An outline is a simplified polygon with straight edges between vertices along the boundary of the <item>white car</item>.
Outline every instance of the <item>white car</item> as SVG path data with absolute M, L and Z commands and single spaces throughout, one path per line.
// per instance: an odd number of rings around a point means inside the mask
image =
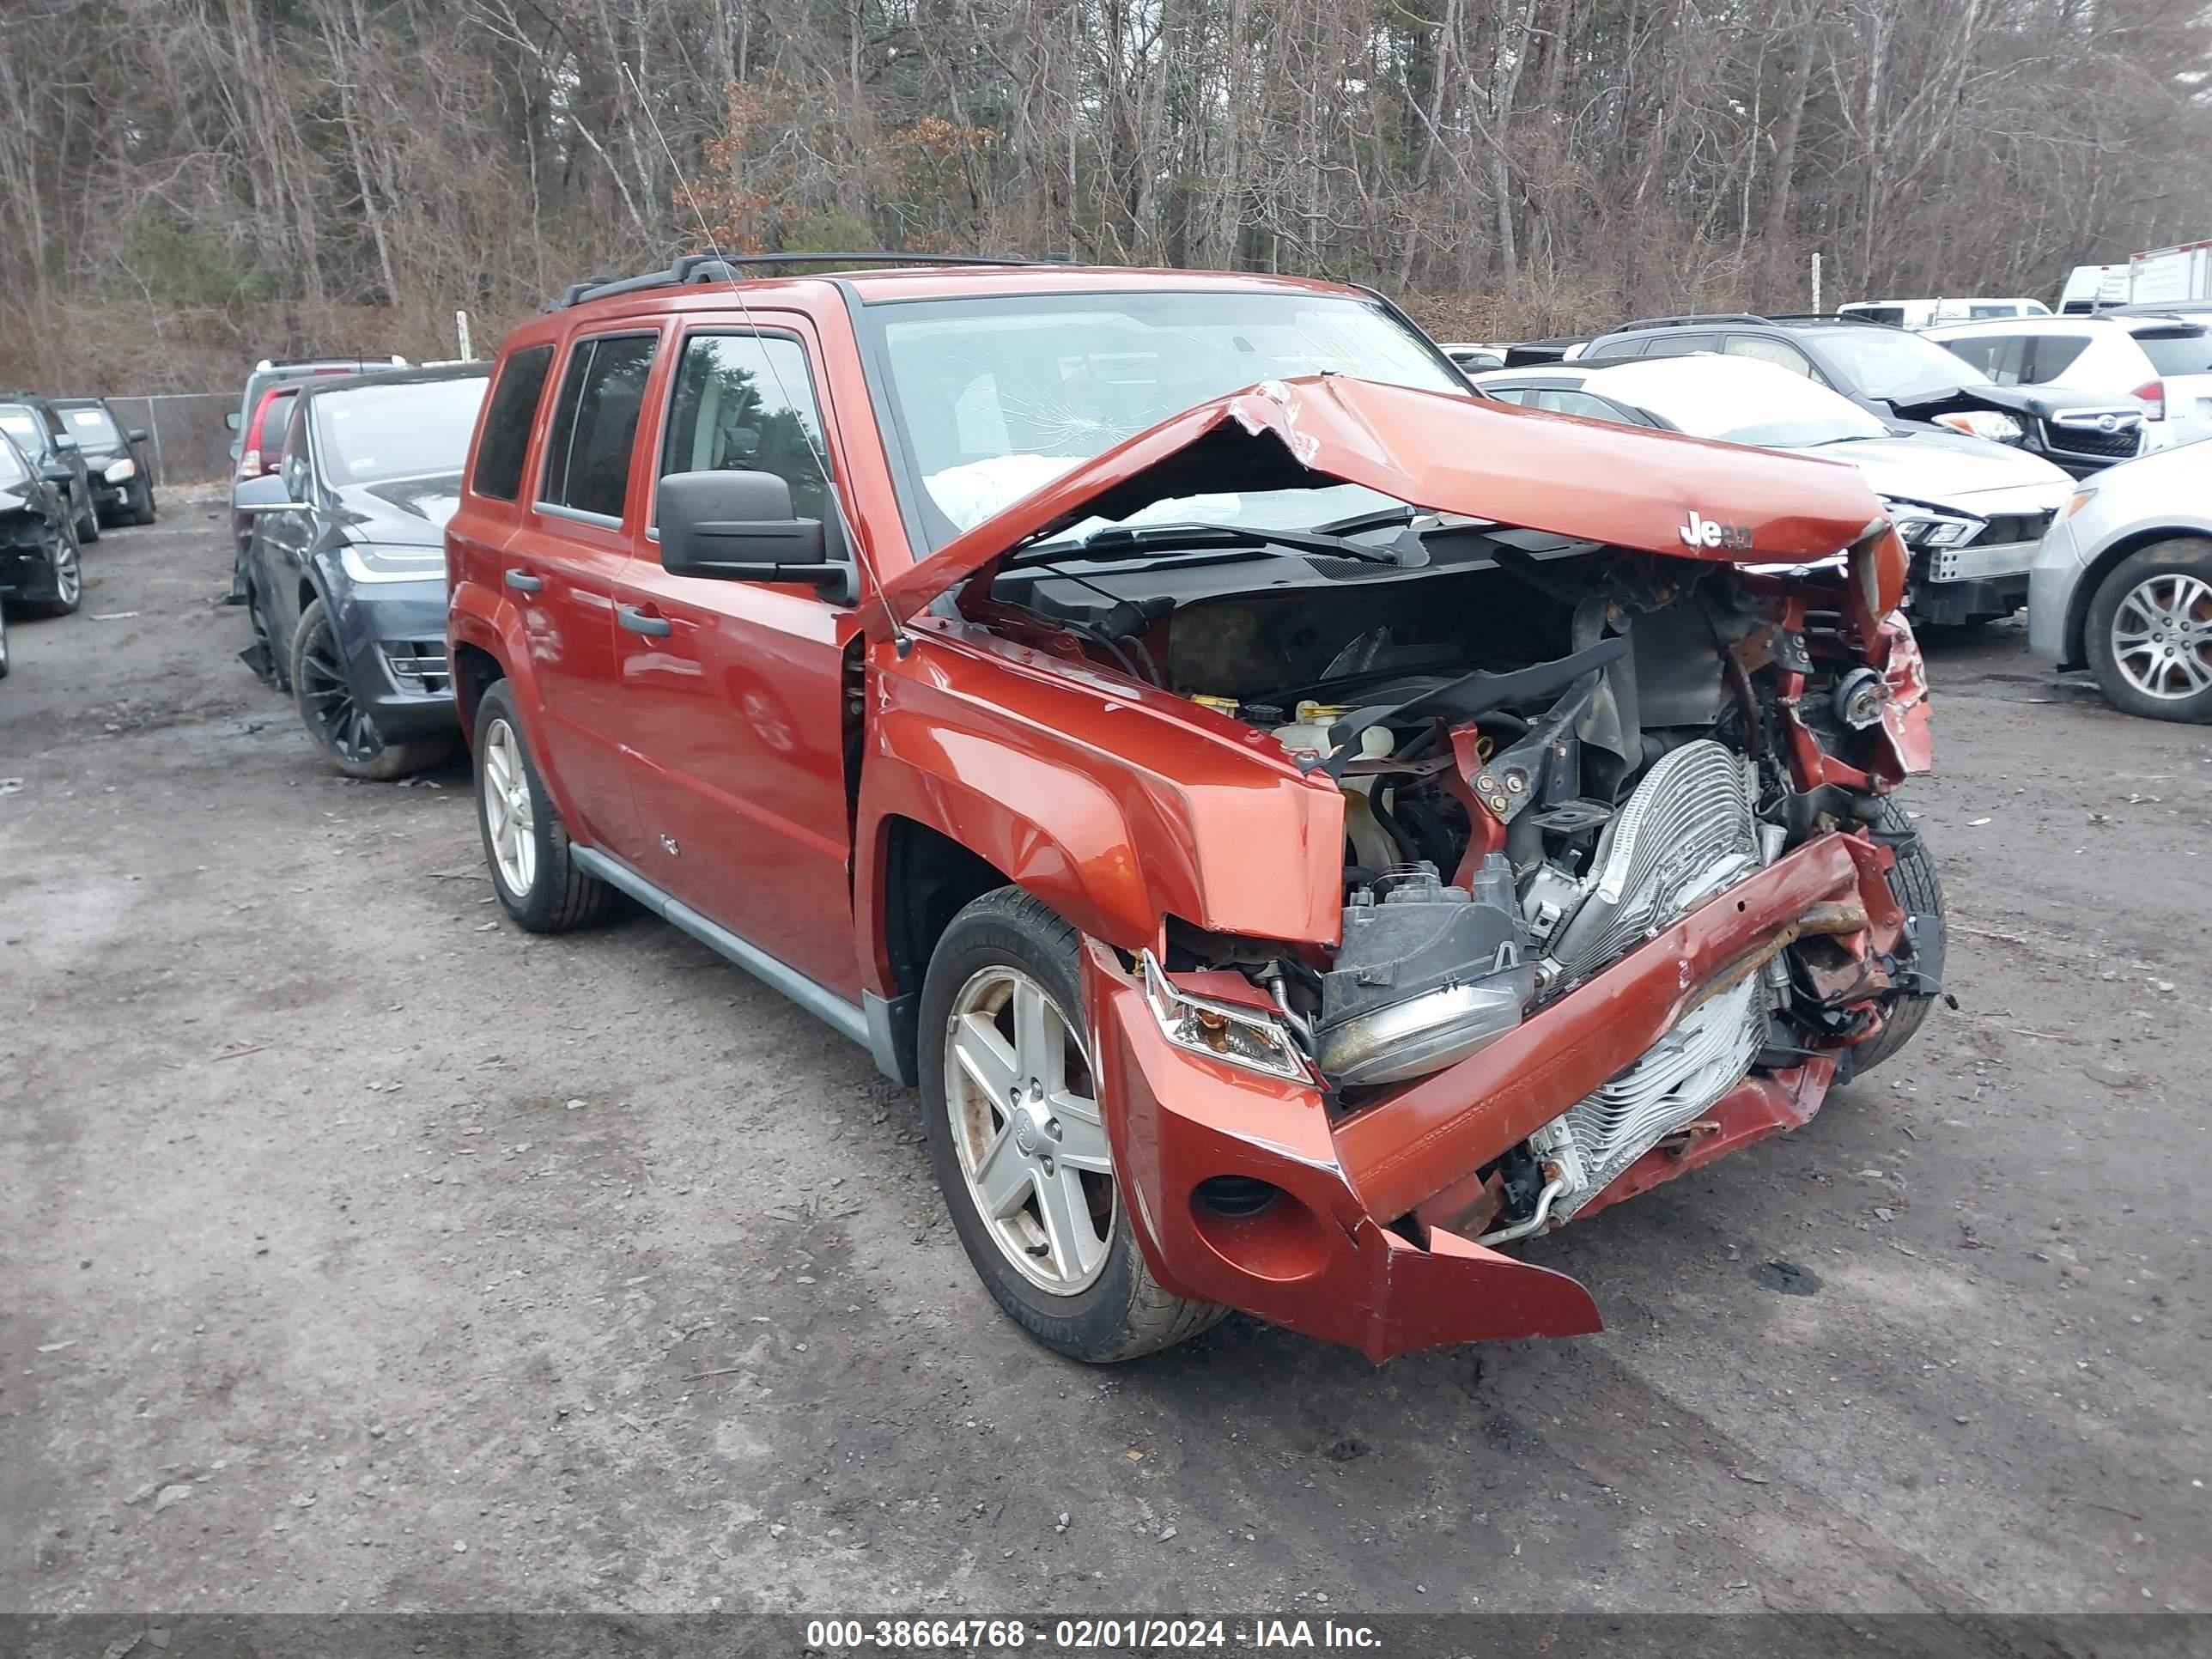
M 2212 329 L 2203 319 L 2176 315 L 2108 315 L 2033 319 L 1942 325 L 1924 331 L 1932 338 L 2001 385 L 2047 386 L 2106 395 L 2129 395 L 2142 404 L 2147 418 L 2146 435 L 2152 449 L 2172 447 L 2212 438 Z
M 2032 297 L 1953 297 L 1925 299 L 1887 300 L 1846 303 L 1837 307 L 1838 315 L 1917 330 L 1951 320 L 2049 316 L 2051 308 Z
M 2160 453 L 2107 470 L 2078 489 L 2046 534 L 2030 574 L 2029 646 L 2033 654 L 2063 670 L 2087 666 L 2109 702 L 2129 714 L 2176 721 L 2212 722 L 2212 444 Z
M 1440 343 L 1440 349 L 1462 370 L 1471 374 L 1501 368 L 1505 362 L 1505 348 L 1501 345 L 1480 343 L 1463 342 L 1460 343 Z
M 1912 557 L 1905 603 L 1916 623 L 1970 625 L 2008 616 L 2027 601 L 2028 568 L 2045 531 L 2075 486 L 2069 476 L 2049 462 L 2009 446 L 1956 433 L 1887 422 L 1838 393 L 1773 364 L 1738 356 L 1695 354 L 1600 365 L 1571 364 L 1494 371 L 1471 378 L 1486 395 L 1553 412 L 1655 427 L 1710 439 L 1814 453 L 1857 467 L 1885 503 Z

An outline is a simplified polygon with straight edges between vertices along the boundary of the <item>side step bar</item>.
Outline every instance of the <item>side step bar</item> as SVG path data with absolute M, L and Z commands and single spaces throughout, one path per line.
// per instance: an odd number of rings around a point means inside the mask
M 572 845 L 569 854 L 584 870 L 627 895 L 655 915 L 682 930 L 870 1051 L 880 1070 L 898 1081 L 913 1082 L 899 1063 L 892 1035 L 896 1012 L 895 1005 L 870 994 L 857 1006 L 777 958 L 774 957 L 669 895 L 621 862 L 596 849 Z

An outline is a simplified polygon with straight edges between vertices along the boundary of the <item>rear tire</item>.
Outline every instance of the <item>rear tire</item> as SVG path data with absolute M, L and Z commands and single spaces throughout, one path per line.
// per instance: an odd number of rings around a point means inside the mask
M 1906 813 L 1892 798 L 1883 798 L 1875 827 L 1877 836 L 1897 849 L 1896 861 L 1886 878 L 1893 895 L 1909 916 L 1932 917 L 1939 927 L 1945 926 L 1944 899 L 1934 863 Z M 1901 1050 L 1920 1030 L 1935 997 L 1900 994 L 1888 1006 L 1883 1027 L 1874 1039 L 1848 1050 L 1855 1076 L 1879 1065 Z
M 1109 1363 L 1146 1356 L 1200 1334 L 1230 1310 L 1170 1294 L 1154 1279 L 1134 1239 L 1107 1146 L 1081 1015 L 1079 934 L 1039 900 L 1008 886 L 979 897 L 955 916 L 934 951 L 926 975 L 920 1019 L 920 1068 L 927 1137 L 934 1172 L 969 1261 L 1000 1307 L 1046 1347 L 1089 1364 Z M 986 1074 L 1022 1092 L 1018 1107 L 982 1080 Z
M 485 689 L 478 702 L 473 749 L 476 803 L 483 842 L 495 893 L 507 915 L 526 931 L 547 934 L 565 932 L 596 922 L 606 914 L 613 897 L 612 890 L 575 864 L 568 831 L 534 765 L 507 682 L 501 679 Z
M 2100 690 L 2113 708 L 2138 717 L 2185 723 L 2212 723 L 2212 543 L 2187 538 L 2154 544 L 2124 558 L 2104 577 L 2091 601 L 2085 623 L 2085 655 Z

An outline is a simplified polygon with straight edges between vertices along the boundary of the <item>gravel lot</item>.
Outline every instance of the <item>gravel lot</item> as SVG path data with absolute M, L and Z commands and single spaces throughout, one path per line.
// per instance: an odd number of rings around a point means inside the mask
M 990 1307 L 940 1214 L 910 1097 L 878 1077 L 861 1052 L 665 927 L 637 917 L 566 939 L 528 939 L 502 921 L 483 875 L 465 770 L 404 788 L 346 783 L 319 769 L 289 710 L 235 661 L 246 622 L 218 604 L 229 556 L 217 500 L 204 494 L 90 549 L 83 613 L 15 628 L 15 672 L 0 689 L 0 1608 L 15 1611 L 672 1608 L 798 1610 L 2205 1609 L 2212 1505 L 2206 1262 L 2212 735 L 2124 718 L 2032 665 L 2017 629 L 1933 650 L 1941 774 L 1912 790 L 1953 897 L 1954 994 L 1900 1061 L 1836 1096 L 1812 1125 L 1534 1247 L 1592 1285 L 1613 1328 L 1600 1337 L 1419 1355 L 1386 1366 L 1240 1320 L 1158 1360 L 1099 1373 L 1049 1358 Z

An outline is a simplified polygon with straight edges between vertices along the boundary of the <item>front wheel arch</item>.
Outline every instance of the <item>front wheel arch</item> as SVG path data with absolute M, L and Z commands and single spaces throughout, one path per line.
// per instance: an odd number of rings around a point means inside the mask
M 2083 568 L 2069 598 L 2067 619 L 2063 637 L 2066 666 L 2082 667 L 2087 665 L 2087 618 L 2095 596 L 2114 568 L 2134 554 L 2164 542 L 2200 542 L 2212 546 L 2212 533 L 2188 528 L 2170 526 L 2138 531 L 2104 549 L 2092 563 Z

